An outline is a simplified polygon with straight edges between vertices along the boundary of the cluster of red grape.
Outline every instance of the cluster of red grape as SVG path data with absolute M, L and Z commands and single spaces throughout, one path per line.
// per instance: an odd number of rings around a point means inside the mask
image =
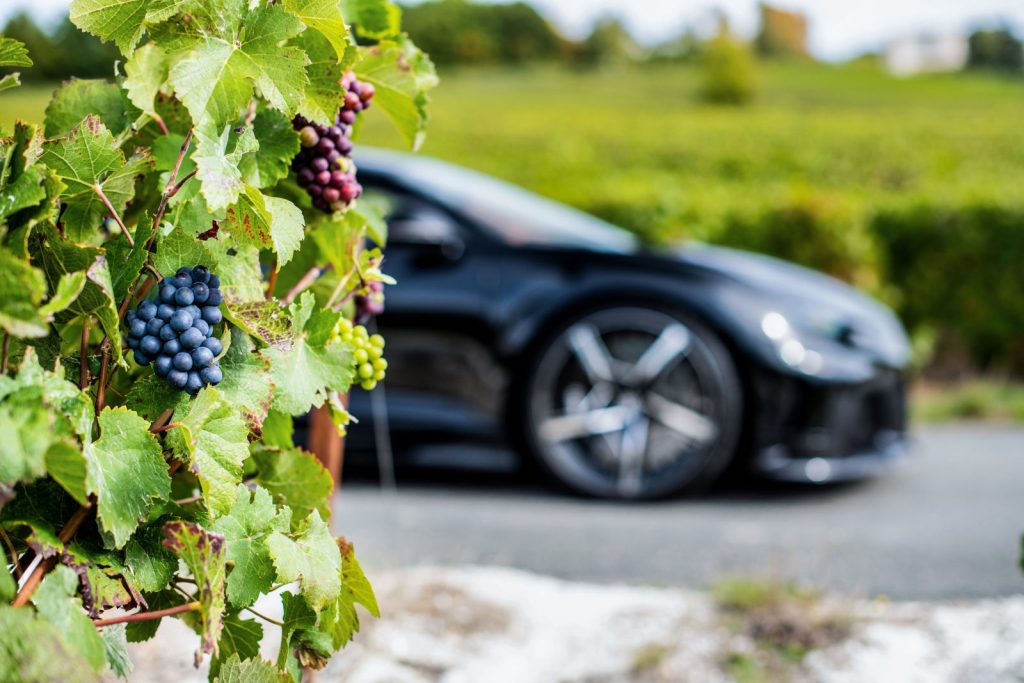
M 357 294 L 354 299 L 355 309 L 355 323 L 362 325 L 367 323 L 371 317 L 379 315 L 384 312 L 384 300 L 383 283 L 379 281 L 371 281 L 366 288 L 366 292 Z
M 344 209 L 361 194 L 362 188 L 356 180 L 354 166 L 351 160 L 353 145 L 350 138 L 357 114 L 370 106 L 375 90 L 371 84 L 359 82 L 351 72 L 347 72 L 341 81 L 346 90 L 343 106 L 336 116 L 333 127 L 311 122 L 301 116 L 293 118 L 293 127 L 298 131 L 302 148 L 293 160 L 292 165 L 298 184 L 306 190 L 316 208 L 328 213 Z
M 134 351 L 134 360 L 141 365 L 153 363 L 155 373 L 166 380 L 171 387 L 195 395 L 205 386 L 219 384 L 223 376 L 216 356 L 222 352 L 222 344 L 214 334 L 214 327 L 223 320 L 219 307 L 222 301 L 219 279 L 203 265 L 179 269 L 174 277 L 163 279 L 156 300 L 144 300 L 136 309 L 127 312 L 125 320 L 128 327 L 127 345 Z

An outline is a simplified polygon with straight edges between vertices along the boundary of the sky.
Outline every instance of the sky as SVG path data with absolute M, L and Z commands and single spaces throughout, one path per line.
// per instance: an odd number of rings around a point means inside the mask
M 771 4 L 805 13 L 811 22 L 810 48 L 817 57 L 828 60 L 841 60 L 883 46 L 889 39 L 919 33 L 963 33 L 976 26 L 1008 23 L 1020 33 L 1024 33 L 1024 0 L 778 0 Z M 714 8 L 722 8 L 739 34 L 752 35 L 757 28 L 757 2 L 753 0 L 595 0 L 528 0 L 563 32 L 573 38 L 584 37 L 597 19 L 607 16 L 620 18 L 639 41 L 649 45 L 677 36 L 686 25 L 707 25 Z M 27 9 L 44 21 L 51 20 L 65 10 L 70 0 L 0 0 L 0 22 L 20 9 Z

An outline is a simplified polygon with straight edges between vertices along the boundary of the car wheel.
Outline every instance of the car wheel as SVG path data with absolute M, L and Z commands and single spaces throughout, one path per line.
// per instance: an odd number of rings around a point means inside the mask
M 712 483 L 732 460 L 741 429 L 742 390 L 733 361 L 724 346 L 709 329 L 688 317 L 639 306 L 623 306 L 596 311 L 571 322 L 539 349 L 525 385 L 525 428 L 528 445 L 544 469 L 561 483 L 582 494 L 604 498 L 646 499 L 699 490 Z

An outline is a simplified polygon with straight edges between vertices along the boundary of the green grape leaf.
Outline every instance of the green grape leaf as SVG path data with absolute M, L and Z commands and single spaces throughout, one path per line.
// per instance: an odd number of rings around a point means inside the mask
M 177 227 L 168 234 L 158 236 L 156 253 L 153 258 L 153 265 L 158 271 L 166 276 L 172 276 L 181 267 L 193 267 L 202 261 L 204 254 L 203 244 L 187 231 L 181 227 Z
M 88 116 L 97 117 L 112 133 L 117 134 L 129 129 L 140 113 L 130 102 L 126 101 L 124 93 L 118 84 L 99 79 L 81 79 L 73 78 L 61 85 L 54 93 L 45 111 L 45 135 L 50 138 L 66 135 Z
M 46 142 L 41 160 L 56 172 L 57 176 L 69 187 L 61 196 L 67 207 L 62 217 L 66 235 L 74 241 L 91 241 L 96 235 L 102 216 L 109 213 L 98 193 L 103 193 L 115 211 L 122 214 L 128 201 L 134 197 L 135 177 L 153 165 L 147 150 L 139 150 L 126 162 L 111 133 L 99 118 L 89 115 L 68 136 Z
M 148 43 L 135 51 L 124 65 L 126 75 L 123 84 L 127 97 L 132 104 L 140 110 L 152 116 L 156 113 L 156 99 L 168 77 L 169 61 L 167 55 L 163 48 L 154 43 Z
M 372 616 L 380 618 L 380 610 L 373 590 L 355 556 L 353 547 L 347 543 L 340 543 L 342 556 L 342 591 L 338 598 L 322 611 L 320 627 L 331 636 L 333 649 L 338 650 L 348 643 L 360 629 L 359 617 L 355 607 L 358 603 L 367 609 Z
M 87 282 L 81 293 L 68 309 L 77 314 L 95 316 L 109 339 L 115 362 L 127 367 L 122 355 L 120 324 L 108 263 L 101 248 L 70 242 L 62 239 L 53 226 L 46 226 L 38 251 L 42 267 L 53 290 L 65 274 L 85 271 Z
M 199 35 L 184 47 L 184 55 L 178 58 L 170 69 L 169 80 L 195 122 L 201 126 L 208 122 L 218 128 L 237 119 L 242 109 L 249 105 L 255 86 L 271 106 L 290 117 L 297 111 L 307 80 L 305 69 L 307 58 L 300 48 L 281 44 L 301 32 L 303 24 L 276 5 L 262 6 L 244 13 L 244 17 L 228 17 L 216 23 L 213 32 Z
M 87 484 L 89 491 L 97 496 L 98 517 L 101 527 L 113 537 L 115 547 L 122 548 L 142 520 L 153 506 L 153 499 L 167 499 L 170 493 L 170 480 L 160 444 L 149 430 L 149 424 L 135 413 L 123 407 L 112 409 L 108 407 L 101 412 L 98 418 L 102 437 L 86 446 Z
M 341 0 L 343 14 L 354 27 L 357 33 L 362 36 L 377 40 L 398 35 L 401 30 L 401 9 L 393 3 L 386 0 Z
M 9 334 L 19 337 L 44 337 L 49 333 L 45 316 L 39 310 L 46 292 L 46 281 L 42 272 L 25 261 L 17 257 L 5 248 L 0 247 L 0 326 Z
M 135 583 L 141 590 L 149 592 L 162 590 L 172 578 L 178 567 L 177 559 L 162 545 L 163 534 L 159 525 L 148 524 L 139 528 L 125 547 L 125 561 Z
M 294 129 L 289 119 L 275 110 L 265 110 L 258 113 L 254 120 L 252 129 L 258 142 L 259 153 L 244 156 L 238 163 L 244 182 L 256 188 L 268 188 L 289 175 L 291 162 L 300 149 L 298 134 Z
M 123 54 L 130 54 L 141 38 L 146 24 L 155 24 L 172 17 L 183 0 L 73 0 L 70 9 L 70 21 L 79 28 L 106 41 L 114 42 Z
M 64 634 L 64 640 L 80 654 L 95 671 L 102 671 L 106 665 L 104 642 L 91 620 L 81 608 L 81 601 L 77 598 L 78 578 L 72 570 L 64 566 L 57 566 L 53 572 L 46 576 L 33 595 L 32 601 L 39 612 L 40 616 L 54 625 Z
M 227 592 L 229 603 L 238 608 L 252 605 L 261 594 L 268 592 L 277 576 L 266 542 L 268 535 L 274 532 L 287 532 L 290 527 L 290 512 L 286 507 L 279 511 L 267 490 L 258 487 L 252 492 L 243 485 L 239 485 L 236 499 L 229 514 L 218 518 L 213 526 L 213 530 L 225 536 L 227 561 L 233 565 L 227 581 Z
M 66 440 L 54 442 L 47 450 L 45 456 L 45 465 L 47 473 L 65 489 L 75 500 L 84 505 L 88 503 L 88 494 L 86 488 L 86 478 L 87 472 L 86 461 L 82 453 L 75 444 Z
M 339 596 L 341 589 L 340 573 L 341 569 L 341 556 L 335 540 L 318 512 L 314 510 L 298 527 L 295 533 L 290 535 L 279 531 L 274 532 L 267 538 L 266 542 L 280 581 L 300 581 L 303 595 L 312 607 L 317 611 Z
M 291 202 L 282 198 L 264 195 L 257 189 L 251 186 L 245 186 L 239 198 L 238 203 L 227 210 L 224 228 L 240 244 L 272 249 L 277 255 L 279 267 L 285 265 L 298 249 L 304 234 L 304 218 L 301 210 Z
M 293 417 L 279 411 L 271 410 L 267 415 L 262 424 L 262 437 L 261 442 L 268 447 L 283 449 L 295 449 L 292 437 L 294 430 Z
M 262 449 L 254 452 L 253 459 L 258 472 L 256 482 L 270 492 L 278 504 L 288 506 L 293 512 L 293 525 L 298 524 L 313 511 L 317 511 L 322 518 L 326 519 L 330 517 L 330 497 L 333 487 L 331 475 L 317 459 L 314 455 L 297 449 L 280 450 L 276 449 Z
M 233 323 L 270 347 L 289 349 L 293 338 L 292 322 L 285 309 L 277 301 L 255 300 L 250 301 L 244 300 L 239 301 L 225 296 L 225 316 Z
M 216 387 L 206 387 L 189 403 L 187 415 L 176 415 L 173 429 L 169 432 L 167 440 L 173 452 L 197 475 L 206 504 L 213 518 L 229 513 L 235 498 L 237 485 L 242 480 L 242 463 L 248 456 L 248 426 L 234 406 L 222 398 Z
M 210 660 L 209 676 L 210 680 L 217 680 L 223 665 L 232 658 L 246 660 L 258 658 L 260 654 L 260 641 L 263 636 L 263 629 L 260 623 L 254 620 L 243 620 L 236 614 L 232 614 L 225 617 L 221 636 L 218 646 L 218 655 Z M 253 678 L 244 678 L 244 682 L 248 683 Z
M 43 476 L 46 472 L 46 453 L 55 440 L 53 431 L 55 418 L 50 408 L 43 403 L 41 390 L 34 387 L 26 387 L 10 393 L 0 404 L 0 432 L 6 436 L 0 440 L 0 482 L 12 484 L 19 481 L 29 482 Z
M 235 654 L 225 661 L 220 667 L 217 677 L 213 679 L 215 683 L 292 683 L 292 679 L 288 674 L 280 672 L 269 663 L 257 658 L 242 660 Z
M 165 379 L 159 377 L 154 374 L 147 374 L 134 381 L 125 400 L 126 406 L 151 422 L 167 409 L 174 408 L 184 403 L 187 398 L 182 392 L 172 389 Z
M 33 63 L 24 44 L 16 39 L 0 36 L 0 66 L 32 66 Z
M 112 273 L 112 286 L 115 301 L 122 301 L 128 294 L 129 288 L 141 272 L 149 253 L 147 249 L 147 244 L 154 234 L 155 229 L 149 216 L 143 216 L 133 234 L 134 246 L 129 245 L 127 238 L 123 234 L 119 233 L 105 243 L 107 262 L 118 264 Z
M 250 336 L 241 329 L 233 327 L 230 332 L 231 342 L 227 351 L 219 361 L 223 374 L 223 379 L 217 388 L 225 400 L 238 408 L 254 434 L 261 434 L 263 422 L 269 412 L 273 397 L 273 388 L 269 373 L 270 364 L 268 359 L 256 350 Z
M 11 601 L 17 593 L 17 585 L 9 572 L 8 572 L 4 566 L 4 571 L 0 571 L 0 603 L 5 603 Z
M 47 303 L 39 308 L 39 312 L 49 320 L 55 314 L 65 310 L 80 296 L 87 282 L 87 278 L 84 270 L 73 273 L 66 273 L 58 280 L 55 291 Z
M 337 0 L 284 0 L 283 4 L 286 10 L 299 18 L 306 26 L 319 32 L 329 41 L 335 51 L 338 62 L 346 61 L 347 52 L 353 44 L 349 31 Z
M 60 558 L 61 563 L 73 570 L 78 576 L 81 587 L 82 598 L 81 603 L 92 617 L 98 617 L 102 611 L 113 608 L 124 608 L 129 609 L 145 604 L 141 594 L 127 579 L 128 571 L 117 554 L 76 542 L 64 548 Z
M 334 125 L 337 114 L 343 103 L 344 89 L 339 85 L 344 69 L 352 59 L 348 59 L 345 64 L 340 64 L 331 43 L 320 33 L 313 31 L 305 31 L 297 40 L 298 45 L 307 53 L 310 63 L 306 68 L 309 84 L 306 89 L 298 112 L 307 119 L 325 125 Z M 352 49 L 351 54 L 353 59 L 359 53 Z
M 21 85 L 20 77 L 20 73 L 11 73 L 0 77 L 0 93 L 13 88 L 17 87 Z
M 16 608 L 0 604 L 0 670 L 7 681 L 60 681 L 64 683 L 86 683 L 100 680 L 99 676 L 74 646 L 68 643 L 63 632 L 32 609 Z
M 328 344 L 324 331 L 332 328 L 340 316 L 334 311 L 318 309 L 313 293 L 305 292 L 298 302 L 288 307 L 292 320 L 293 343 L 289 350 L 271 346 L 266 352 L 271 361 L 271 375 L 276 386 L 274 408 L 295 415 L 305 414 L 313 407 L 322 405 L 331 391 L 347 392 L 354 376 L 351 349 L 349 345 L 342 343 Z
M 222 296 L 228 301 L 249 301 L 264 300 L 265 285 L 262 280 L 262 272 L 260 268 L 259 248 L 252 246 L 244 246 L 236 244 L 226 235 L 222 238 L 205 241 L 205 258 L 212 272 L 216 273 L 220 279 Z
M 195 665 L 199 666 L 203 653 L 216 655 L 218 642 L 222 633 L 225 604 L 224 586 L 226 571 L 224 536 L 204 530 L 196 524 L 173 520 L 164 525 L 165 540 L 164 545 L 184 561 L 196 583 L 197 588 L 196 595 L 200 603 L 200 624 L 201 645 L 195 656 Z
M 103 628 L 100 633 L 105 647 L 105 661 L 114 675 L 126 679 L 133 671 L 133 664 L 128 651 L 126 635 L 127 631 L 125 624 L 114 624 Z
M 427 100 L 426 91 L 436 86 L 437 80 L 433 65 L 427 56 L 407 41 L 387 41 L 361 50 L 362 57 L 356 68 L 359 79 L 372 84 L 376 91 L 373 103 L 388 116 L 412 149 L 418 149 L 423 140 L 427 118 L 426 109 Z
M 201 191 L 211 211 L 219 211 L 236 203 L 246 186 L 243 181 L 239 165 L 245 156 L 254 154 L 261 148 L 251 127 L 245 127 L 233 142 L 234 127 L 229 124 L 220 129 L 208 125 L 200 127 L 196 133 L 196 150 L 192 157 L 196 165 L 197 177 L 201 183 Z
M 281 596 L 283 611 L 280 646 L 277 661 L 277 667 L 282 670 L 286 664 L 292 638 L 294 632 L 315 628 L 317 616 L 306 600 L 300 595 L 295 595 L 289 592 L 282 592 Z

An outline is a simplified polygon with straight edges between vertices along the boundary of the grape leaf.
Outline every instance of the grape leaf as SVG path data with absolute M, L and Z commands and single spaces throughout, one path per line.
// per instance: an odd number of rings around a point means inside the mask
M 330 497 L 333 486 L 331 476 L 314 455 L 297 449 L 280 450 L 276 449 L 262 449 L 254 452 L 253 459 L 258 471 L 256 482 L 268 490 L 279 505 L 287 505 L 293 512 L 293 525 L 297 524 L 315 510 L 324 519 L 330 518 Z
M 334 125 L 337 114 L 343 103 L 344 91 L 339 84 L 344 69 L 352 60 L 346 60 L 346 64 L 339 64 L 331 43 L 320 33 L 313 31 L 305 31 L 297 40 L 298 45 L 307 53 L 310 62 L 306 68 L 309 84 L 306 89 L 298 112 L 307 119 L 325 125 Z M 354 49 L 351 55 L 355 58 L 358 54 Z
M 271 187 L 289 174 L 291 161 L 299 151 L 299 138 L 289 119 L 275 110 L 265 110 L 258 113 L 253 123 L 253 132 L 258 142 L 259 152 L 255 154 L 243 156 L 239 163 L 239 168 L 246 183 L 257 188 Z
M 80 296 L 87 282 L 87 278 L 84 270 L 73 273 L 65 273 L 58 281 L 54 293 L 46 304 L 40 307 L 39 311 L 46 319 L 51 319 L 54 314 L 64 311 Z
M 7 74 L 0 77 L 0 92 L 3 92 L 21 85 L 20 73 L 15 73 Z
M 285 265 L 298 249 L 304 234 L 304 218 L 301 210 L 291 202 L 282 198 L 264 195 L 257 189 L 251 186 L 245 186 L 236 204 L 227 210 L 224 226 L 228 233 L 241 244 L 271 249 L 277 254 L 279 267 Z
M 138 606 L 145 606 L 145 602 L 140 592 L 127 580 L 128 570 L 123 564 L 119 555 L 75 541 L 61 552 L 60 562 L 71 569 L 78 575 L 82 596 L 81 603 L 92 617 L 98 617 L 103 610 L 114 608 L 130 609 Z
M 192 158 L 196 165 L 197 177 L 201 182 L 201 190 L 211 211 L 218 211 L 236 203 L 247 185 L 243 182 L 239 165 L 242 159 L 257 152 L 259 145 L 251 127 L 245 127 L 231 145 L 234 128 L 229 124 L 220 129 L 210 125 L 201 126 L 196 133 L 197 146 Z
M 76 445 L 66 440 L 53 442 L 47 450 L 45 456 L 45 465 L 47 473 L 65 489 L 75 500 L 84 505 L 89 501 L 85 483 L 87 470 L 84 456 Z
M 73 0 L 70 9 L 70 21 L 79 28 L 106 41 L 113 41 L 123 54 L 130 54 L 141 38 L 146 24 L 154 24 L 169 18 L 177 12 L 177 6 L 182 5 L 182 0 Z
M 67 642 L 62 631 L 39 615 L 35 610 L 11 607 L 5 604 L 0 606 L 0 670 L 7 681 L 60 681 L 64 683 L 85 683 L 99 680 L 99 676 L 73 646 Z M 44 642 L 47 647 L 39 647 Z
M 292 679 L 288 674 L 280 672 L 269 663 L 257 658 L 247 659 L 242 661 L 236 653 L 223 663 L 216 678 L 212 680 L 216 683 L 291 683 Z
M 114 624 L 103 628 L 100 633 L 105 647 L 105 659 L 113 674 L 122 678 L 126 678 L 133 672 L 133 664 L 128 651 L 126 635 L 127 630 L 125 624 Z
M 273 396 L 273 389 L 269 373 L 270 364 L 264 355 L 255 350 L 254 345 L 248 334 L 237 328 L 231 328 L 231 344 L 219 363 L 224 377 L 218 388 L 225 401 L 237 406 L 253 433 L 261 435 L 262 425 L 269 411 Z
M 217 680 L 222 666 L 232 658 L 246 660 L 258 658 L 260 653 L 260 641 L 263 636 L 263 629 L 260 623 L 254 620 L 242 620 L 237 614 L 227 615 L 224 620 L 222 633 L 218 646 L 218 655 L 210 660 L 209 676 L 210 680 Z M 253 678 L 244 678 L 245 683 L 250 682 Z
M 225 315 L 230 321 L 269 346 L 288 349 L 292 342 L 292 322 L 285 309 L 275 300 L 238 301 L 225 296 Z
M 317 611 L 330 602 L 337 599 L 341 590 L 340 572 L 341 568 L 341 556 L 337 545 L 327 525 L 315 509 L 298 527 L 295 533 L 290 535 L 277 531 L 271 533 L 266 542 L 280 581 L 290 582 L 300 580 L 302 588 L 302 593 L 313 609 Z
M 16 256 L 5 248 L 0 247 L 0 327 L 13 336 L 22 337 L 44 337 L 49 333 L 44 316 L 40 313 L 39 309 L 46 292 L 46 282 L 42 272 Z
M 319 32 L 329 41 L 335 51 L 339 62 L 346 61 L 348 49 L 354 44 L 351 37 L 337 0 L 284 0 L 283 4 L 286 10 L 300 19 L 306 26 Z
M 24 44 L 16 39 L 0 36 L 0 66 L 32 66 L 34 62 L 28 57 L 28 52 Z
M 372 616 L 380 618 L 380 610 L 372 588 L 356 558 L 351 544 L 340 542 L 342 557 L 342 589 L 338 598 L 322 611 L 320 627 L 331 635 L 333 650 L 338 650 L 351 640 L 360 628 L 359 617 L 354 605 L 359 604 L 366 608 Z
M 78 578 L 72 570 L 64 566 L 57 566 L 53 572 L 46 576 L 33 595 L 32 601 L 42 618 L 50 622 L 64 634 L 64 640 L 80 654 L 95 671 L 102 671 L 106 665 L 104 642 L 91 620 L 81 609 L 81 601 L 77 598 Z
M 393 3 L 386 0 L 341 0 L 343 14 L 354 27 L 357 34 L 376 40 L 398 35 L 400 31 L 401 19 L 401 9 Z
M 222 295 L 226 301 L 263 301 L 265 288 L 262 278 L 258 247 L 235 244 L 226 234 L 223 238 L 207 240 L 205 244 L 205 257 L 212 271 L 220 278 Z
M 132 573 L 135 583 L 144 591 L 158 591 L 167 585 L 178 568 L 178 561 L 161 545 L 162 535 L 158 526 L 147 525 L 139 529 L 125 547 L 125 561 Z
M 86 284 L 78 298 L 69 306 L 69 310 L 80 315 L 91 315 L 96 317 L 110 341 L 114 360 L 127 368 L 122 356 L 120 323 L 109 268 L 101 248 L 70 242 L 62 239 L 53 226 L 47 225 L 43 231 L 38 252 L 43 269 L 52 289 L 57 287 L 60 279 L 66 274 L 84 271 L 87 279 Z
M 98 194 L 103 193 L 115 211 L 122 214 L 127 202 L 134 197 L 135 176 L 143 172 L 153 164 L 147 150 L 137 151 L 127 162 L 109 130 L 96 116 L 88 115 L 68 136 L 45 143 L 42 159 L 69 188 L 60 196 L 68 206 L 62 217 L 66 233 L 71 240 L 89 241 L 95 237 L 102 216 L 109 213 Z
M 169 408 L 174 408 L 184 403 L 187 398 L 182 392 L 172 389 L 168 383 L 154 374 L 147 374 L 134 381 L 125 400 L 125 405 L 143 417 L 152 422 L 162 413 Z
M 0 482 L 13 483 L 20 481 L 28 482 L 43 476 L 46 472 L 46 453 L 55 440 L 53 432 L 55 417 L 50 408 L 43 403 L 41 391 L 35 387 L 25 387 L 10 393 L 0 404 L 0 433 L 5 435 L 0 441 Z
M 388 116 L 413 150 L 418 149 L 423 140 L 427 118 L 426 109 L 427 100 L 426 91 L 436 86 L 438 81 L 433 66 L 428 57 L 409 42 L 384 41 L 380 44 L 360 50 L 362 57 L 356 68 L 359 79 L 372 84 L 376 91 L 373 102 Z
M 149 216 L 143 216 L 133 234 L 134 246 L 129 245 L 128 240 L 123 234 L 119 233 L 105 243 L 105 248 L 108 261 L 119 265 L 112 274 L 112 286 L 115 301 L 122 301 L 127 294 L 130 287 L 140 273 L 148 256 L 147 245 L 155 233 L 155 229 Z
M 235 499 L 237 485 L 242 480 L 242 463 L 248 456 L 248 426 L 235 407 L 223 399 L 216 388 L 206 387 L 191 401 L 187 415 L 176 414 L 174 428 L 169 432 L 167 440 L 174 453 L 198 476 L 203 495 L 212 517 L 228 514 Z
M 114 134 L 119 134 L 129 128 L 140 113 L 125 98 L 124 92 L 117 84 L 99 79 L 81 79 L 73 78 L 61 85 L 54 93 L 45 111 L 45 135 L 51 138 L 64 135 L 73 129 L 89 115 L 96 117 Z
M 222 629 L 225 604 L 224 586 L 226 571 L 224 536 L 204 530 L 196 524 L 173 520 L 164 525 L 165 540 L 164 545 L 183 560 L 191 573 L 197 587 L 196 596 L 200 603 L 200 623 L 201 645 L 195 656 L 195 665 L 199 666 L 204 652 L 216 655 Z
M 329 310 L 318 309 L 312 293 L 305 291 L 298 302 L 288 307 L 292 320 L 292 348 L 286 351 L 276 347 L 269 348 L 266 352 L 271 361 L 271 376 L 277 388 L 275 396 L 274 408 L 295 415 L 305 414 L 313 407 L 322 405 L 330 391 L 346 392 L 353 380 L 353 365 L 350 345 L 342 343 L 328 344 L 324 330 L 333 327 L 338 318 L 338 314 Z
M 17 593 L 17 585 L 11 575 L 7 570 L 5 566 L 5 571 L 0 571 L 0 603 L 5 603 L 11 601 Z
M 127 97 L 134 106 L 151 116 L 156 114 L 156 100 L 161 88 L 167 80 L 169 61 L 163 48 L 154 43 L 148 43 L 135 51 L 124 65 L 126 75 L 123 84 Z
M 283 611 L 280 646 L 277 661 L 278 668 L 285 668 L 293 634 L 298 631 L 314 628 L 316 624 L 317 615 L 301 595 L 295 595 L 289 592 L 282 592 L 281 596 Z
M 133 532 L 152 507 L 154 498 L 165 499 L 170 495 L 170 479 L 159 442 L 149 431 L 149 424 L 130 409 L 107 407 L 98 417 L 101 433 L 100 439 L 86 446 L 87 484 L 89 491 L 97 496 L 98 519 L 103 529 L 112 535 L 115 547 L 122 548 Z
M 171 276 L 181 267 L 192 267 L 200 263 L 204 255 L 203 244 L 181 227 L 177 227 L 168 234 L 159 236 L 157 242 L 157 249 L 153 259 L 153 265 L 160 272 L 166 276 Z
M 279 411 L 271 410 L 267 415 L 262 424 L 262 436 L 261 443 L 268 447 L 284 449 L 295 449 L 292 437 L 294 430 L 293 417 Z
M 290 117 L 298 108 L 307 80 L 305 69 L 307 58 L 300 48 L 280 44 L 302 31 L 302 24 L 278 5 L 264 6 L 208 24 L 212 32 L 198 35 L 190 41 L 184 40 L 183 55 L 170 68 L 169 81 L 195 121 L 200 126 L 209 123 L 218 128 L 237 119 L 242 109 L 247 106 L 256 86 L 272 106 Z
M 239 608 L 252 605 L 261 594 L 269 591 L 277 574 L 266 543 L 267 535 L 275 531 L 284 532 L 289 531 L 291 513 L 286 507 L 279 511 L 267 490 L 258 487 L 252 492 L 243 485 L 239 485 L 235 502 L 229 514 L 218 518 L 212 528 L 225 536 L 227 561 L 233 565 L 227 581 L 227 593 L 230 604 Z

